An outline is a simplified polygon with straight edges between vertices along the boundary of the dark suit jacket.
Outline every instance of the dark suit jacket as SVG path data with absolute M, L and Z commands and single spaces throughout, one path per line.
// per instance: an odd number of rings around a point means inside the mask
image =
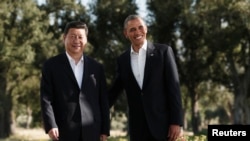
M 59 136 L 60 140 L 71 141 L 80 141 L 76 138 L 82 133 L 83 137 L 82 141 L 96 141 L 100 139 L 100 134 L 104 134 L 109 135 L 109 111 L 107 94 L 106 87 L 106 83 L 104 71 L 102 65 L 98 63 L 94 60 L 88 57 L 84 56 L 84 68 L 82 85 L 80 90 L 78 84 L 65 52 L 52 58 L 45 62 L 43 68 L 42 72 L 41 87 L 41 103 L 42 115 L 45 129 L 46 133 L 52 128 L 59 128 Z
M 168 129 L 170 124 L 183 125 L 182 112 L 182 105 L 179 84 L 178 72 L 177 69 L 173 52 L 170 46 L 159 44 L 153 44 L 148 42 L 144 77 L 142 89 L 139 86 L 133 74 L 131 66 L 130 54 L 131 50 L 129 49 L 120 56 L 117 61 L 117 73 L 116 78 L 114 84 L 110 90 L 109 95 L 110 106 L 112 106 L 120 93 L 124 88 L 126 93 L 128 102 L 129 110 L 129 127 L 130 135 L 136 134 L 140 130 L 140 123 L 141 119 L 146 118 L 147 123 L 150 130 L 153 136 L 158 139 L 163 139 L 167 137 Z

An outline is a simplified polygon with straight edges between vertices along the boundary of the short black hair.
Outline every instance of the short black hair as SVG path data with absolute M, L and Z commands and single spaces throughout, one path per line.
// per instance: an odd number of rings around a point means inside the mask
M 87 36 L 88 34 L 88 29 L 87 25 L 83 22 L 79 21 L 72 21 L 68 23 L 67 23 L 64 30 L 64 34 L 65 36 L 68 32 L 70 28 L 85 29 L 86 33 Z

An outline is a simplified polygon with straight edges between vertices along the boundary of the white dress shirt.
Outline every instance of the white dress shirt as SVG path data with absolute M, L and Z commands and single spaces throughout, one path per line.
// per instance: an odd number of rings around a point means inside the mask
M 133 73 L 136 79 L 138 84 L 139 84 L 140 88 L 142 88 L 144 76 L 144 71 L 146 59 L 147 43 L 147 42 L 146 40 L 141 48 L 140 48 L 138 53 L 134 51 L 132 47 L 131 48 L 131 65 Z
M 80 60 L 77 64 L 76 64 L 75 60 L 66 52 L 68 59 L 70 63 L 71 67 L 73 71 L 78 84 L 79 88 L 81 88 L 83 75 L 83 65 L 84 67 L 83 55 Z

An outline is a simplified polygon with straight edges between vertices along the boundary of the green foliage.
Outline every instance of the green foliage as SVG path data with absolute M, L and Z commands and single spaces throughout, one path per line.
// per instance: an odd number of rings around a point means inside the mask
M 218 1 L 214 0 L 208 1 L 204 0 L 196 1 L 189 0 L 185 1 L 168 1 L 156 0 L 148 2 L 150 11 L 152 12 L 152 17 L 153 37 L 155 41 L 159 41 L 163 43 L 170 43 L 175 52 L 180 75 L 181 82 L 186 88 L 188 96 L 184 96 L 184 98 L 191 98 L 188 100 L 184 100 L 184 107 L 188 106 L 188 101 L 190 100 L 192 120 L 192 127 L 195 133 L 199 130 L 200 122 L 200 118 L 202 118 L 201 111 L 206 106 L 198 104 L 203 102 L 210 95 L 206 92 L 199 92 L 201 84 L 212 80 L 215 85 L 222 85 L 232 92 L 234 92 L 235 98 L 237 100 L 243 97 L 248 99 L 240 102 L 235 102 L 236 108 L 238 104 L 240 111 L 246 111 L 250 112 L 246 105 L 249 98 L 243 96 L 249 95 L 249 89 L 244 86 L 250 86 L 249 77 L 249 58 L 250 54 L 249 47 L 249 8 L 250 4 L 249 1 L 241 0 L 236 1 L 232 0 L 222 0 Z M 228 119 L 232 119 L 232 101 L 233 96 L 229 93 L 230 99 L 225 100 L 231 104 L 221 106 L 217 105 L 214 115 L 220 113 L 219 111 L 223 111 Z M 245 117 L 247 115 L 239 115 L 239 113 L 234 115 L 234 119 L 240 119 L 239 116 L 243 119 L 250 119 Z M 209 99 L 206 104 L 212 105 L 211 99 Z M 212 92 L 213 97 L 220 92 Z M 223 101 L 222 98 L 217 97 L 217 101 Z M 240 123 L 245 121 L 236 121 Z M 232 122 L 231 120 L 227 120 L 228 122 Z M 239 103 L 244 103 L 244 106 Z M 211 88 L 207 90 L 212 91 Z M 243 79 L 243 81 L 238 81 Z
M 185 137 L 186 139 L 186 141 L 207 141 L 207 139 L 206 135 L 202 135 L 198 136 L 189 136 Z M 180 141 L 181 141 L 181 140 L 180 139 Z
M 174 41 L 174 37 L 173 33 L 180 19 L 179 18 L 183 8 L 183 5 L 181 4 L 181 0 L 174 0 L 176 1 L 168 0 L 154 0 L 152 1 L 148 1 L 148 8 L 151 12 L 148 18 L 148 20 L 151 26 L 149 28 L 150 34 L 152 34 L 153 40 L 156 42 L 164 43 L 168 44 L 172 44 Z
M 97 3 L 96 3 L 92 5 L 93 9 L 93 14 L 97 17 L 94 21 L 94 27 L 91 26 L 92 30 L 90 31 L 92 31 L 89 36 L 89 41 L 92 46 L 94 46 L 94 49 L 92 55 L 93 56 L 99 60 L 108 60 L 106 61 L 100 61 L 106 66 L 107 76 L 110 83 L 110 78 L 113 78 L 116 57 L 122 52 L 129 46 L 129 42 L 124 38 L 123 31 L 123 23 L 125 19 L 129 14 L 133 14 L 136 13 L 137 7 L 133 1 L 131 0 L 114 1 L 110 0 L 98 0 Z
M 40 44 L 41 40 L 45 40 L 47 36 L 43 36 L 42 28 L 46 28 L 46 25 L 40 23 L 40 18 L 44 13 L 39 11 L 39 10 L 33 1 L 29 0 L 22 3 L 18 2 L 9 3 L 9 14 L 10 12 L 9 21 L 5 22 L 4 34 L 4 38 L 5 37 L 3 50 L 4 54 L 4 61 L 9 63 L 4 67 L 8 68 L 6 74 L 6 81 L 7 92 L 12 96 L 13 110 L 14 111 L 18 111 L 21 105 L 26 105 L 26 107 L 32 108 L 36 109 L 39 108 L 39 102 L 37 102 L 39 99 L 39 68 L 33 65 L 37 63 L 35 59 L 36 57 L 36 48 L 39 48 L 39 46 L 33 46 L 36 44 Z M 19 112 L 12 112 L 17 113 Z
M 208 9 L 203 15 L 202 19 L 207 23 L 204 30 L 206 34 L 205 35 L 205 42 L 208 47 L 214 52 L 216 52 L 216 60 L 212 65 L 217 69 L 210 69 L 211 73 L 211 78 L 215 81 L 220 83 L 227 87 L 230 91 L 234 92 L 234 105 L 236 109 L 233 115 L 234 123 L 238 123 L 243 124 L 249 123 L 249 119 L 248 114 L 240 114 L 244 111 L 250 112 L 250 110 L 244 107 L 249 107 L 248 100 L 249 102 L 249 89 L 244 86 L 250 86 L 249 75 L 249 53 L 250 55 L 249 46 L 249 15 L 249 9 L 248 9 L 250 5 L 249 1 L 241 0 L 236 2 L 223 0 L 225 1 L 217 1 L 213 3 L 199 3 L 202 5 L 207 5 Z

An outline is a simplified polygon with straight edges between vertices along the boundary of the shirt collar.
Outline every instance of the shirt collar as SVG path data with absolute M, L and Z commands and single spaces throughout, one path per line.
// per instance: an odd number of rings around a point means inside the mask
M 70 62 L 75 62 L 75 61 L 68 53 L 67 51 L 66 53 L 67 57 Z M 83 54 L 80 60 L 82 63 L 83 61 Z
M 147 40 L 145 40 L 141 48 L 139 49 L 142 49 L 146 51 L 147 49 Z M 138 53 L 136 52 L 135 52 L 131 44 L 131 53 Z

